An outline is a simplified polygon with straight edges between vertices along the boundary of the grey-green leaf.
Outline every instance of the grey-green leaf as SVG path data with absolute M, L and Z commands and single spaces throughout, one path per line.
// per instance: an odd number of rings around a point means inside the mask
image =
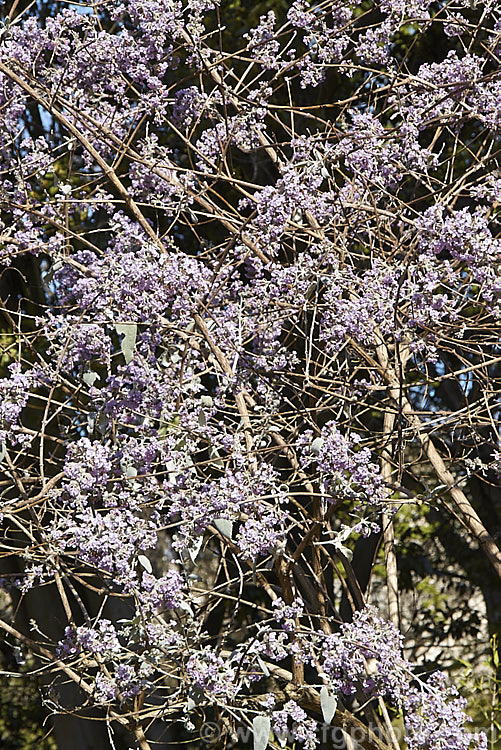
M 265 716 L 256 716 L 253 720 L 253 750 L 264 750 L 268 747 L 270 734 L 271 723 L 269 717 Z
M 220 469 L 224 469 L 224 464 L 220 457 L 220 454 L 216 447 L 211 446 L 209 449 L 209 457 L 214 460 L 212 461 L 212 465 Z
M 82 378 L 86 385 L 90 387 L 92 387 L 94 383 L 99 377 L 98 373 L 97 373 L 93 371 L 88 371 L 83 374 Z
M 115 329 L 118 335 L 123 335 L 121 342 L 121 349 L 127 365 L 129 364 L 133 357 L 136 343 L 137 333 L 137 324 L 133 323 L 125 323 L 121 324 L 116 324 Z
M 138 561 L 145 570 L 150 574 L 152 573 L 152 566 L 150 560 L 144 555 L 140 554 L 139 556 L 138 554 Z
M 326 724 L 330 724 L 335 714 L 337 706 L 337 700 L 335 696 L 331 694 L 326 686 L 322 686 L 320 693 L 321 707 L 324 720 Z
M 100 434 L 103 435 L 105 434 L 108 428 L 109 424 L 109 420 L 106 414 L 102 413 L 99 413 L 96 418 L 95 427 Z
M 266 677 L 270 677 L 270 672 L 267 665 L 266 664 L 259 656 L 257 656 L 257 660 L 260 667 L 263 673 Z
M 230 539 L 232 538 L 233 523 L 226 519 L 217 519 L 214 521 L 214 525 L 219 532 L 224 536 Z
M 325 440 L 321 437 L 316 437 L 312 442 L 310 448 L 311 454 L 312 452 L 315 456 L 319 454 Z
M 204 540 L 202 535 L 200 535 L 193 545 L 187 549 L 187 551 L 193 563 L 194 563 L 199 553 L 202 546 Z
M 341 544 L 335 544 L 335 547 L 338 552 L 339 553 L 347 558 L 350 563 L 353 558 L 353 551 Z
M 204 693 L 202 689 L 197 686 L 192 686 L 189 691 L 188 695 L 187 704 L 187 708 L 189 712 L 198 705 L 202 703 L 204 699 Z

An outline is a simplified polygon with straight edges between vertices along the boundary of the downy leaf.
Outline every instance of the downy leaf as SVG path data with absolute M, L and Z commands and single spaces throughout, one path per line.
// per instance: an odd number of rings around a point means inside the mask
M 269 717 L 265 716 L 256 716 L 253 720 L 253 750 L 265 750 L 268 748 L 271 724 Z
M 326 724 L 330 724 L 335 713 L 337 706 L 337 700 L 335 696 L 331 694 L 326 686 L 321 687 L 320 695 L 321 707 L 324 720 Z
M 231 540 L 232 538 L 233 523 L 226 519 L 217 519 L 214 521 L 214 525 L 219 532 L 224 536 Z
M 133 358 L 137 335 L 137 324 L 133 323 L 124 323 L 122 324 L 116 324 L 115 329 L 118 335 L 123 335 L 121 342 L 121 349 L 127 365 L 129 364 Z
M 152 566 L 150 561 L 145 555 L 139 554 L 137 560 L 138 558 L 138 561 L 145 570 L 150 574 L 152 573 Z

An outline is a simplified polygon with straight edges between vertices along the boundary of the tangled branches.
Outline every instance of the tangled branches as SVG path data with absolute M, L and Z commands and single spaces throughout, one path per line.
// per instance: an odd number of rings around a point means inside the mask
M 107 0 L 96 5 L 47 7 L 38 17 L 13 5 L 0 44 L 0 174 L 3 343 L 0 415 L 3 584 L 19 622 L 0 622 L 9 639 L 27 647 L 46 672 L 46 699 L 55 711 L 77 711 L 128 728 L 143 749 L 167 732 L 187 738 L 208 720 L 217 723 L 224 744 L 241 728 L 253 729 L 255 748 L 289 741 L 319 747 L 321 718 L 344 731 L 365 726 L 364 748 L 400 747 L 395 727 L 401 716 L 410 750 L 485 748 L 486 736 L 466 733 L 463 701 L 439 673 L 426 680 L 403 654 L 394 523 L 404 508 L 432 506 L 453 517 L 501 576 L 501 552 L 467 481 L 472 477 L 489 487 L 499 472 L 495 399 L 499 370 L 499 242 L 496 225 L 501 183 L 498 171 L 500 19 L 494 3 L 367 2 L 348 4 L 293 2 L 284 14 L 277 3 L 238 39 L 228 7 L 205 0 Z M 367 604 L 368 585 L 379 543 L 385 547 L 389 621 Z

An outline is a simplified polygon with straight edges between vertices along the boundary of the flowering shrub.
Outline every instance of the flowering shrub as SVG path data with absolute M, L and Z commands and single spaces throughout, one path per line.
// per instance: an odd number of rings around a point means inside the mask
M 393 520 L 404 503 L 420 502 L 454 515 L 500 576 L 501 554 L 464 482 L 470 476 L 494 482 L 495 395 L 501 259 L 498 232 L 501 18 L 497 4 L 390 0 L 344 3 L 265 3 L 267 10 L 235 46 L 227 4 L 209 0 L 105 0 L 11 10 L 0 39 L 0 261 L 4 274 L 35 274 L 21 294 L 6 293 L 3 319 L 17 346 L 5 345 L 0 366 L 0 455 L 2 471 L 3 587 L 20 613 L 36 591 L 48 607 L 30 612 L 34 634 L 17 622 L 0 621 L 8 636 L 29 648 L 55 680 L 50 702 L 55 713 L 93 707 L 94 717 L 125 726 L 142 749 L 153 747 L 152 720 L 196 738 L 202 717 L 217 716 L 223 733 L 254 726 L 254 747 L 274 746 L 292 741 L 311 749 L 322 746 L 318 726 L 369 726 L 377 708 L 385 737 L 369 747 L 399 747 L 392 723 L 402 717 L 410 750 L 487 748 L 485 735 L 467 732 L 465 704 L 440 671 L 428 678 L 407 658 L 400 623 Z M 367 580 L 357 566 L 358 550 L 375 538 L 384 540 L 388 601 L 385 616 L 368 603 Z M 66 703 L 63 686 L 69 680 L 79 687 L 79 705 Z M 27 298 L 38 283 L 39 300 Z

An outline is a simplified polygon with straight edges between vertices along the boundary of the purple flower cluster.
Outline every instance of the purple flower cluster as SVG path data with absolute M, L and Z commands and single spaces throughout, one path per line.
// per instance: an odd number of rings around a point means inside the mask
M 284 705 L 283 709 L 272 712 L 272 722 L 273 732 L 281 744 L 286 742 L 291 738 L 296 741 L 301 743 L 306 750 L 315 750 L 318 744 L 317 725 L 315 721 L 307 716 L 306 712 L 294 701 L 290 700 Z
M 419 247 L 423 256 L 446 255 L 468 269 L 472 280 L 481 285 L 481 294 L 493 310 L 498 309 L 498 299 L 501 288 L 501 276 L 496 267 L 498 261 L 501 256 L 501 240 L 493 236 L 486 213 L 480 207 L 474 212 L 468 209 L 461 209 L 447 216 L 442 205 L 436 205 L 427 210 L 419 219 Z
M 253 58 L 267 70 L 275 69 L 280 71 L 280 44 L 275 37 L 276 16 L 272 9 L 265 16 L 261 16 L 259 25 L 251 30 L 245 37 L 249 42 L 249 50 Z
M 184 580 L 177 570 L 171 570 L 166 574 L 158 579 L 144 571 L 139 585 L 141 601 L 144 610 L 156 611 L 161 610 L 175 609 L 183 603 L 183 591 L 185 587 Z
M 404 109 L 407 120 L 421 130 L 427 128 L 435 121 L 445 121 L 458 128 L 466 121 L 477 119 L 493 130 L 498 129 L 500 116 L 499 101 L 501 86 L 498 80 L 490 80 L 484 73 L 485 61 L 478 56 L 467 54 L 460 58 L 455 51 L 451 51 L 443 61 L 430 64 L 426 63 L 421 66 L 415 80 L 409 86 L 404 88 L 400 95 L 405 97 Z
M 322 429 L 320 437 L 314 438 L 312 431 L 304 431 L 297 444 L 302 450 L 302 464 L 306 466 L 312 463 L 316 464 L 320 472 L 324 489 L 328 497 L 333 500 L 343 497 L 354 498 L 370 504 L 382 504 L 385 498 L 385 489 L 378 465 L 371 461 L 371 453 L 369 449 L 359 447 L 360 438 L 355 432 L 348 437 L 341 433 L 335 422 L 328 422 Z
M 224 659 L 207 646 L 202 650 L 191 655 L 186 666 L 186 674 L 191 684 L 204 691 L 209 700 L 224 703 L 234 698 L 239 689 L 238 678 L 238 672 L 236 665 Z
M 141 553 L 156 546 L 157 536 L 157 527 L 154 522 L 145 520 L 131 511 L 123 508 L 115 508 L 106 512 L 98 511 L 87 507 L 78 512 L 61 515 L 51 532 L 51 540 L 61 553 L 69 554 L 74 553 L 82 562 L 110 575 L 124 590 L 131 591 L 135 577 L 131 569 L 131 562 Z
M 113 624 L 109 620 L 101 619 L 96 627 L 80 626 L 74 629 L 70 627 L 66 628 L 65 633 L 65 638 L 60 644 L 60 654 L 63 656 L 74 654 L 78 654 L 82 650 L 92 654 L 97 654 L 106 659 L 110 659 L 115 657 L 120 653 L 121 648 L 117 632 Z
M 343 624 L 339 632 L 327 637 L 322 645 L 320 656 L 322 670 L 328 678 L 331 689 L 343 695 L 379 696 L 388 700 L 396 707 L 404 710 L 407 746 L 412 750 L 436 750 L 447 747 L 456 750 L 484 750 L 487 746 L 487 739 L 483 733 L 475 734 L 468 731 L 464 725 L 471 719 L 463 712 L 467 702 L 460 697 L 456 688 L 448 685 L 446 675 L 437 671 L 425 682 L 419 680 L 419 686 L 415 687 L 415 679 L 412 666 L 402 653 L 403 639 L 401 634 L 393 624 L 381 618 L 373 607 L 367 607 L 356 614 L 352 622 Z
M 324 80 L 326 66 L 343 61 L 345 51 L 350 41 L 347 28 L 352 17 L 352 8 L 342 4 L 334 7 L 329 17 L 325 18 L 323 14 L 311 8 L 305 0 L 295 0 L 288 12 L 288 20 L 292 27 L 304 31 L 303 42 L 307 50 L 306 55 L 300 57 L 296 63 L 301 75 L 301 85 L 304 89 L 309 86 L 316 86 Z
M 482 733 L 473 733 L 465 730 L 464 724 L 472 720 L 465 714 L 466 700 L 460 697 L 456 688 L 448 685 L 445 674 L 438 672 L 433 674 L 422 689 L 411 687 L 405 701 L 407 734 L 406 740 L 409 750 L 434 750 L 441 747 L 451 750 L 487 750 L 487 736 Z
M 296 619 L 302 616 L 304 609 L 304 603 L 299 599 L 294 600 L 289 606 L 280 597 L 273 602 L 274 619 L 282 624 L 283 629 L 288 632 L 293 632 L 296 626 Z
M 20 416 L 23 409 L 26 405 L 33 385 L 33 379 L 29 374 L 21 372 L 21 367 L 17 362 L 9 365 L 9 378 L 0 378 L 0 444 L 10 441 L 16 445 L 30 440 L 29 436 L 23 435 L 20 423 Z
M 190 319 L 193 312 L 209 293 L 212 272 L 196 259 L 176 252 L 163 253 L 144 237 L 144 231 L 122 213 L 112 215 L 114 237 L 105 254 L 101 258 L 87 251 L 76 252 L 72 258 L 87 270 L 83 272 L 71 265 L 65 266 L 55 274 L 60 302 L 73 303 L 84 313 L 91 310 L 94 317 L 100 314 L 106 317 L 110 310 L 114 312 L 117 322 L 130 320 L 152 323 L 167 315 L 171 321 L 183 325 Z
M 229 467 L 221 478 L 206 482 L 195 481 L 193 474 L 180 474 L 174 482 L 165 483 L 165 490 L 169 492 L 170 498 L 169 517 L 179 519 L 180 524 L 174 545 L 178 549 L 188 549 L 196 546 L 196 539 L 215 521 L 223 519 L 236 523 L 241 522 L 236 538 L 236 542 L 244 559 L 253 559 L 276 549 L 285 536 L 285 525 L 288 515 L 280 506 L 285 500 L 276 474 L 269 465 L 263 464 L 253 474 L 243 468 L 232 471 Z
M 82 438 L 70 445 L 67 452 L 64 468 L 64 474 L 68 481 L 64 483 L 64 489 L 70 499 L 76 504 L 82 501 L 86 503 L 94 496 L 101 497 L 106 488 L 106 482 L 112 472 L 112 462 L 109 448 L 98 441 L 91 441 L 87 438 Z
M 341 625 L 340 632 L 327 637 L 322 647 L 323 656 L 321 666 L 335 691 L 345 695 L 352 695 L 361 690 L 367 696 L 380 695 L 389 699 L 397 706 L 401 706 L 408 687 L 411 664 L 402 656 L 403 637 L 393 624 L 378 616 L 374 608 L 368 607 L 356 614 L 352 622 Z
M 257 212 L 257 216 L 252 225 L 255 229 L 256 235 L 267 249 L 278 249 L 278 243 L 290 221 L 301 221 L 302 212 L 309 211 L 319 223 L 325 222 L 329 214 L 329 195 L 320 190 L 324 177 L 322 173 L 322 165 L 320 161 L 312 164 L 309 168 L 299 171 L 295 169 L 289 169 L 284 172 L 274 186 L 268 185 L 254 195 L 254 201 Z M 243 201 L 242 206 L 246 205 L 250 201 Z

